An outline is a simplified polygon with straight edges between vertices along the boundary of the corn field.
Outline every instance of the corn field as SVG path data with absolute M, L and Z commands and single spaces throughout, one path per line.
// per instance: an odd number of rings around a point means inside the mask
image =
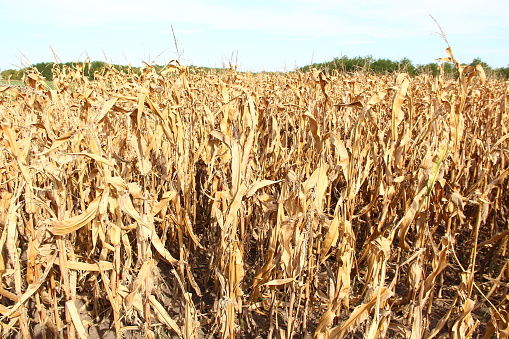
M 1 151 L 0 156 L 0 318 L 3 337 L 78 338 L 113 336 L 159 338 L 509 338 L 509 209 L 508 82 L 485 77 L 482 67 L 461 66 L 448 48 L 449 57 L 442 61 L 456 63 L 458 77 L 327 73 L 316 70 L 308 73 L 254 74 L 235 72 L 194 74 L 174 61 L 161 72 L 146 64 L 140 75 L 109 69 L 90 80 L 83 75 L 86 63 L 54 70 L 52 89 L 36 71 L 25 77 L 25 86 L 0 86 Z

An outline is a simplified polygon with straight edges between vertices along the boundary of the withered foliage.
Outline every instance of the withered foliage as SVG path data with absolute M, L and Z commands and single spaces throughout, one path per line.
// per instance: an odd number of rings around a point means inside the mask
M 0 156 L 0 310 L 3 335 L 85 338 L 107 320 L 117 334 L 126 336 L 299 338 L 309 334 L 319 338 L 357 337 L 376 338 L 491 337 L 509 337 L 508 194 L 508 83 L 484 77 L 482 67 L 461 67 L 447 50 L 460 72 L 456 79 L 428 76 L 347 74 L 318 72 L 278 74 L 248 74 L 231 72 L 203 75 L 190 74 L 187 68 L 173 62 L 160 73 L 146 65 L 140 76 L 111 69 L 91 82 L 83 73 L 86 63 L 55 70 L 51 90 L 36 71 L 25 78 L 25 87 L 0 86 L 1 149 Z

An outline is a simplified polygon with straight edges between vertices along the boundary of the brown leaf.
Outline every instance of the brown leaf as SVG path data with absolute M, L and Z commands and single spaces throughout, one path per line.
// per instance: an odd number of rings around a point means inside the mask
M 95 217 L 102 197 L 98 196 L 92 201 L 84 212 L 78 215 L 65 220 L 58 220 L 49 222 L 50 227 L 47 229 L 55 235 L 64 235 L 75 231 L 79 229 L 91 221 Z

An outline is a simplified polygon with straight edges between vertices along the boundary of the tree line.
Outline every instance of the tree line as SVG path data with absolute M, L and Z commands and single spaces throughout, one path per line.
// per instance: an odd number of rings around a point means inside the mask
M 312 69 L 329 70 L 327 71 L 337 70 L 343 72 L 352 72 L 361 71 L 379 74 L 384 74 L 396 72 L 405 72 L 411 75 L 428 74 L 439 75 L 441 65 L 436 62 L 425 64 L 421 64 L 415 65 L 407 58 L 397 61 L 382 58 L 376 59 L 371 56 L 363 57 L 355 57 L 351 58 L 344 56 L 340 58 L 335 58 L 330 62 L 316 63 L 302 67 L 298 70 L 307 71 Z M 487 75 L 504 79 L 509 79 L 509 67 L 493 68 L 479 58 L 475 58 L 469 65 L 471 66 L 482 65 Z M 444 73 L 449 74 L 456 74 L 455 66 L 451 63 L 445 62 L 443 66 Z
M 377 74 L 384 74 L 396 72 L 405 72 L 411 75 L 416 75 L 424 73 L 429 74 L 438 75 L 440 71 L 440 64 L 435 62 L 422 65 L 415 65 L 407 58 L 397 61 L 382 58 L 376 59 L 371 56 L 363 57 L 355 57 L 351 58 L 344 56 L 340 58 L 334 58 L 331 62 L 315 63 L 300 68 L 297 70 L 305 72 L 313 69 L 317 69 L 330 71 L 335 70 L 342 72 L 351 72 L 362 71 Z M 0 72 L 1 79 L 20 80 L 30 70 L 36 68 L 48 82 L 53 80 L 53 68 L 57 67 L 61 69 L 65 67 L 71 67 L 77 63 L 73 62 L 61 63 L 47 62 L 42 62 L 19 70 L 9 69 Z M 96 73 L 102 74 L 110 68 L 114 68 L 120 71 L 128 71 L 134 74 L 140 74 L 140 67 L 111 64 L 101 61 L 92 61 L 84 64 L 83 71 L 85 76 L 93 80 Z M 475 58 L 470 64 L 471 66 L 482 65 L 487 75 L 504 79 L 509 79 L 509 67 L 493 68 L 479 58 Z M 217 72 L 225 69 L 191 66 L 190 70 L 194 72 Z M 444 63 L 442 67 L 446 74 L 455 74 L 455 66 L 450 63 Z M 165 66 L 157 65 L 152 65 L 157 70 L 161 70 Z
M 35 69 L 48 81 L 53 81 L 53 69 L 56 68 L 62 70 L 66 67 L 73 68 L 77 64 L 81 64 L 83 67 L 83 75 L 93 80 L 96 74 L 103 75 L 108 70 L 113 68 L 119 71 L 133 73 L 131 74 L 139 75 L 141 71 L 142 67 L 129 66 L 116 64 L 112 64 L 101 61 L 94 61 L 85 63 L 69 62 L 65 63 L 45 62 L 38 63 L 22 69 L 17 70 L 13 69 L 8 69 L 0 72 L 0 76 L 2 79 L 19 80 L 23 79 L 23 75 Z M 191 65 L 188 70 L 193 73 L 201 73 L 218 72 L 228 70 L 224 68 L 220 68 L 200 67 Z M 151 65 L 158 72 L 164 69 L 167 66 L 161 65 Z
M 24 74 L 31 70 L 35 69 L 48 81 L 53 81 L 53 68 L 56 67 L 62 70 L 65 67 L 69 67 L 74 68 L 75 62 L 60 63 L 48 62 L 41 62 L 19 70 L 10 69 L 0 72 L 0 76 L 4 79 L 21 80 Z M 92 61 L 94 62 L 83 63 L 83 74 L 92 80 L 97 72 L 100 74 L 110 68 L 114 68 L 118 70 L 126 71 L 129 69 L 136 74 L 140 74 L 140 67 L 125 66 L 121 65 L 111 64 L 101 61 Z

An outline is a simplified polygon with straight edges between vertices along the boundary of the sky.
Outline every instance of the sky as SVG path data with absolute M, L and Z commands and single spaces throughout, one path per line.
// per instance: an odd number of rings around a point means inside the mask
M 331 61 L 336 57 L 369 56 L 397 61 L 407 56 L 414 64 L 425 64 L 446 56 L 445 49 L 447 45 L 438 33 L 440 29 L 430 15 L 440 24 L 458 61 L 469 64 L 477 56 L 493 67 L 509 67 L 509 0 L 460 1 L 438 0 L 260 0 L 256 1 L 224 0 L 209 1 L 201 0 L 174 1 L 170 0 L 89 0 L 85 1 L 63 0 L 26 0 L 14 1 L 2 0 L 0 4 L 2 40 L 0 44 L 0 70 L 13 69 L 41 62 L 60 62 L 96 60 L 119 64 L 139 66 L 144 62 L 163 65 L 177 58 L 184 65 L 221 67 L 233 64 L 243 71 L 290 71 L 311 63 Z

